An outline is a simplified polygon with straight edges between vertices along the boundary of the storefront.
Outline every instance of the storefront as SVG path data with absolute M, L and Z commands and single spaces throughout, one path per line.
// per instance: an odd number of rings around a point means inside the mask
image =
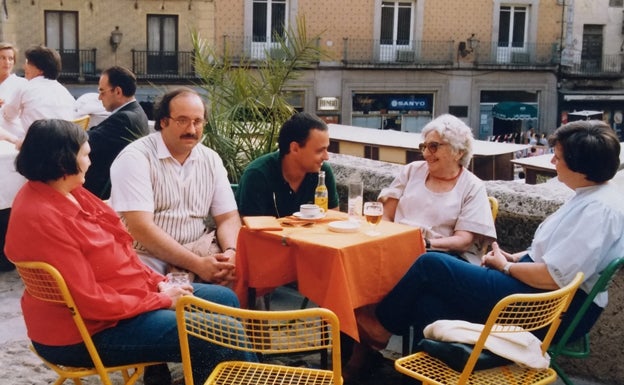
M 624 90 L 617 90 L 599 91 L 562 91 L 560 94 L 560 112 L 558 125 L 570 121 L 569 114 L 578 111 L 585 111 L 590 110 L 602 113 L 602 120 L 609 124 L 615 130 L 619 137 L 620 141 L 624 141 L 624 126 L 623 122 L 624 106 Z
M 352 99 L 352 125 L 362 127 L 386 130 L 393 130 L 407 132 L 420 132 L 425 125 L 432 120 L 433 115 L 434 93 L 354 93 Z

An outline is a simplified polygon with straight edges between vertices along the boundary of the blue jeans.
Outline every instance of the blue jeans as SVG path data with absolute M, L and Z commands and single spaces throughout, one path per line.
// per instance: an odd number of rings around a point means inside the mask
M 92 337 L 104 365 L 110 366 L 123 364 L 143 362 L 182 362 L 175 314 L 174 310 L 164 309 L 147 312 L 132 318 L 120 321 L 117 325 L 99 332 Z M 193 377 L 196 384 L 203 384 L 210 373 L 218 363 L 227 360 L 257 361 L 255 354 L 238 351 L 219 346 L 194 338 L 189 338 L 193 371 Z M 33 341 L 33 345 L 41 356 L 53 363 L 74 366 L 93 366 L 84 343 L 66 346 L 50 346 L 39 344 Z M 194 295 L 226 306 L 239 307 L 238 299 L 230 289 L 216 285 L 193 283 Z
M 528 293 L 543 292 L 499 271 L 474 265 L 448 254 L 439 252 L 427 252 L 419 257 L 404 276 L 376 308 L 376 316 L 385 328 L 394 334 L 404 335 L 410 326 L 414 326 L 414 342 L 423 338 L 423 329 L 432 322 L 443 319 L 454 319 L 477 323 L 484 323 L 496 303 L 505 296 L 516 293 Z M 570 316 L 564 317 L 558 331 L 563 331 L 572 319 L 574 311 L 587 296 L 582 290 L 578 290 L 571 305 Z M 576 330 L 575 335 L 581 335 L 591 327 L 600 313 L 601 308 L 596 307 L 588 313 L 585 321 Z M 519 262 L 533 263 L 529 257 L 525 256 Z M 537 332 L 538 337 L 543 337 L 543 333 Z

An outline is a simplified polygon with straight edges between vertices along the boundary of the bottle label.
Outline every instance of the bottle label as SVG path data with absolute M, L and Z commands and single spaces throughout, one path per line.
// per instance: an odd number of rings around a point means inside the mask
M 315 196 L 314 203 L 326 211 L 328 210 L 328 192 L 326 187 L 324 186 L 318 186 L 315 192 Z

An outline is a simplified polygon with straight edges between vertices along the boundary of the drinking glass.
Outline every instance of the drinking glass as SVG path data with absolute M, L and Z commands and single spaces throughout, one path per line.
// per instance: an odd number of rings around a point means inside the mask
M 349 220 L 359 222 L 362 215 L 363 189 L 363 183 L 360 181 L 350 181 L 348 185 L 348 210 Z
M 167 282 L 168 286 L 180 286 L 189 285 L 190 283 L 190 278 L 188 273 L 184 272 L 171 272 L 167 274 L 168 281 Z
M 375 230 L 376 226 L 380 223 L 383 213 L 383 206 L 381 202 L 366 202 L 364 205 L 364 215 L 368 224 L 372 229 L 365 234 L 372 236 L 380 235 L 381 233 Z

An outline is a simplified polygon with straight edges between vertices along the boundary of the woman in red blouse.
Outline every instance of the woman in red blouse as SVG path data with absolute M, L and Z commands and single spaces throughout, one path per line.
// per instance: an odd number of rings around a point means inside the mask
M 181 358 L 174 310 L 177 299 L 184 295 L 192 295 L 230 306 L 238 306 L 238 299 L 230 289 L 218 285 L 194 284 L 176 288 L 162 283 L 167 279 L 144 265 L 132 249 L 132 239 L 114 211 L 105 203 L 82 187 L 85 174 L 90 165 L 88 135 L 73 123 L 61 120 L 38 120 L 31 125 L 16 160 L 16 170 L 28 179 L 14 201 L 7 231 L 5 251 L 11 261 L 42 261 L 53 265 L 64 277 L 85 321 L 105 365 L 114 365 L 149 361 L 180 362 Z M 29 337 L 38 353 L 53 363 L 74 366 L 92 366 L 91 360 L 69 313 L 63 305 L 42 302 L 24 292 L 21 303 Z M 195 379 L 202 383 L 215 365 L 225 359 L 255 360 L 255 356 L 233 351 L 203 342 L 196 341 L 190 350 L 194 361 Z

